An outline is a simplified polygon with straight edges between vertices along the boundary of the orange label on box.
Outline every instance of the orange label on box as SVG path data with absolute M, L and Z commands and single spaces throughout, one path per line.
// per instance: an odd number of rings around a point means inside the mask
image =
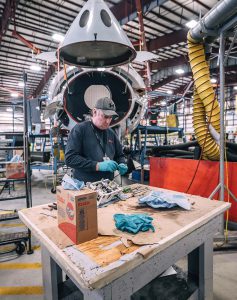
M 84 201 L 86 202 L 78 202 L 78 206 L 80 207 L 81 206 L 86 206 L 90 204 L 90 202 L 88 201 Z
M 60 202 L 65 203 L 65 199 L 62 197 L 58 195 L 57 194 L 57 198 Z

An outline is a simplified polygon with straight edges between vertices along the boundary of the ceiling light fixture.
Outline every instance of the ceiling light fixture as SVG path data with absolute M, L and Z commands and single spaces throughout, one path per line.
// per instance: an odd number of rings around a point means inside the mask
M 52 39 L 57 42 L 63 42 L 63 41 L 65 37 L 65 36 L 59 33 L 55 33 L 52 35 Z
M 105 71 L 105 68 L 97 68 L 98 71 L 103 71 L 101 72 Z
M 30 69 L 33 71 L 40 71 L 41 70 L 41 66 L 37 64 L 33 64 L 35 65 L 30 65 Z
M 217 82 L 218 81 L 214 78 L 211 78 L 210 80 L 212 84 L 213 82 L 213 84 Z
M 160 105 L 164 106 L 165 104 L 166 106 L 166 101 L 161 101 Z
M 174 71 L 178 74 L 183 74 L 184 72 L 184 70 L 180 68 L 178 69 L 177 69 Z
M 19 82 L 18 85 L 20 87 L 24 87 L 24 82 Z
M 173 94 L 173 91 L 172 90 L 168 90 L 167 93 L 167 94 L 171 94 L 169 95 Z
M 235 87 L 232 89 L 237 90 L 237 86 L 233 86 Z
M 18 93 L 11 93 L 11 97 L 18 97 Z
M 77 67 L 75 66 L 69 66 L 68 69 L 69 71 L 75 69 Z
M 185 24 L 189 29 L 190 27 L 190 29 L 195 27 L 196 26 L 198 22 L 195 20 L 191 20 Z
M 7 113 L 8 112 L 12 112 L 14 110 L 10 107 L 8 108 L 6 108 Z

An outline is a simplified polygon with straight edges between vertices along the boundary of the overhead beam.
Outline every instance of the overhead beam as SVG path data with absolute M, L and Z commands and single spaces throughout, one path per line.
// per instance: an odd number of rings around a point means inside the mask
M 19 96 L 23 96 L 23 94 L 22 93 L 12 89 L 7 88 L 4 86 L 0 86 L 0 90 L 2 90 L 6 91 L 10 93 L 15 93 L 19 95 Z
M 198 4 L 204 7 L 205 9 L 210 10 L 211 8 L 212 7 L 208 6 L 204 3 L 198 0 L 195 0 Z
M 182 9 L 187 11 L 193 15 L 199 16 L 199 12 L 196 11 L 191 9 L 186 5 L 181 4 L 180 1 L 176 0 L 172 0 L 172 2 L 176 4 L 178 7 L 182 8 Z
M 188 73 L 185 73 L 181 75 L 171 75 L 165 78 L 161 81 L 158 82 L 153 85 L 152 86 L 152 90 L 155 90 L 175 80 L 179 78 L 191 76 L 193 74 L 190 72 L 186 72 Z
M 39 84 L 33 93 L 33 96 L 34 98 L 41 94 L 42 91 L 45 86 L 48 82 L 50 78 L 54 73 L 56 68 L 55 65 L 50 65 L 48 70 L 47 71 L 44 75 Z
M 36 54 L 40 54 L 41 52 L 41 50 L 35 46 L 33 45 L 35 44 L 33 44 L 27 40 L 14 29 L 12 33 L 13 34 L 11 35 L 19 40 L 28 47 Z
M 2 16 L 0 20 L 0 46 L 3 37 L 8 28 L 8 26 L 12 17 L 15 15 L 15 11 L 18 4 L 19 0 L 6 0 L 6 2 L 3 11 Z
M 188 58 L 185 56 L 179 56 L 181 57 L 177 57 L 160 61 L 154 62 L 151 63 L 151 70 L 158 70 L 170 67 L 174 67 L 180 65 L 184 65 L 182 64 L 188 63 Z
M 187 72 L 181 75 L 172 75 L 167 77 L 161 81 L 152 85 L 152 89 L 154 90 L 159 88 L 177 79 L 181 79 L 183 77 L 187 77 L 192 76 L 192 72 Z M 231 65 L 233 66 L 229 66 L 225 67 L 225 72 L 237 71 L 237 65 Z M 228 83 L 232 83 L 232 78 L 234 82 L 236 82 L 237 80 L 237 78 L 235 78 L 233 79 L 233 77 L 237 77 L 236 76 L 232 74 L 228 74 L 227 76 L 226 74 L 226 78 L 228 78 Z M 210 71 L 219 73 L 219 68 L 212 68 Z
M 152 51 L 160 49 L 171 45 L 180 43 L 181 42 L 186 42 L 187 40 L 187 36 L 188 30 L 184 29 L 180 30 L 178 30 L 155 39 L 151 40 L 147 43 L 148 51 Z
M 175 90 L 173 90 L 173 95 L 177 97 L 173 98 L 172 99 L 171 101 L 169 101 L 169 104 L 175 103 L 177 100 L 177 99 L 179 100 L 181 96 L 187 87 L 188 83 L 185 83 L 185 84 L 179 87 Z M 237 76 L 234 77 L 236 78 L 233 78 L 233 74 L 227 74 L 225 80 L 225 86 L 235 86 L 237 83 Z M 163 96 L 160 96 L 155 99 L 152 99 L 151 101 L 151 105 L 157 104 L 156 103 L 164 98 Z M 189 96 L 193 91 L 193 85 L 187 93 Z
M 112 7 L 111 8 L 112 13 L 114 14 L 116 18 L 120 23 L 122 25 L 134 20 L 137 16 L 137 11 L 135 1 L 131 1 L 123 0 L 117 4 Z M 143 0 L 142 3 L 142 8 L 143 14 L 145 14 L 150 11 L 156 7 L 161 5 L 168 1 L 169 0 Z
M 179 87 L 173 91 L 174 96 L 175 95 L 179 94 L 183 94 L 183 92 L 184 92 L 186 88 L 189 83 L 186 82 L 185 84 Z M 187 91 L 187 94 L 191 92 L 192 92 L 193 88 L 193 84 L 189 91 Z

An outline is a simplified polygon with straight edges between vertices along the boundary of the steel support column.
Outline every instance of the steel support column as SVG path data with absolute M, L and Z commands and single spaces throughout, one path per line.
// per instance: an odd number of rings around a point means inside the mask
M 225 75 L 224 64 L 225 44 L 225 38 L 223 33 L 221 33 L 220 38 L 219 58 L 220 78 L 220 201 L 224 201 L 225 184 L 224 180 L 225 176 L 224 167 L 224 163 L 225 135 L 224 114 L 225 93 Z

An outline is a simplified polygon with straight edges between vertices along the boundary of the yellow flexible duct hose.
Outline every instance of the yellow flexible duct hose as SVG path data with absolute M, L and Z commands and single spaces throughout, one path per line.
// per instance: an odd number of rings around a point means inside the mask
M 202 101 L 197 93 L 196 88 L 194 92 L 193 109 L 193 124 L 195 135 L 199 144 L 203 150 L 202 157 L 202 159 L 218 160 L 220 154 L 219 150 L 219 146 L 215 141 L 211 135 L 208 130 L 208 124 L 206 120 L 205 111 L 205 109 Z
M 200 145 L 203 149 L 203 159 L 218 160 L 219 158 L 219 146 L 209 132 L 208 127 L 209 122 L 214 128 L 218 132 L 220 132 L 220 110 L 218 102 L 215 98 L 215 94 L 214 90 L 210 81 L 210 73 L 208 64 L 205 59 L 205 55 L 204 48 L 203 44 L 194 40 L 191 36 L 189 31 L 188 36 L 188 49 L 190 65 L 192 70 L 194 82 L 195 90 L 196 90 L 194 98 L 195 98 L 195 110 L 193 107 L 193 123 L 195 134 Z M 206 133 L 207 135 L 205 146 L 204 145 Z

